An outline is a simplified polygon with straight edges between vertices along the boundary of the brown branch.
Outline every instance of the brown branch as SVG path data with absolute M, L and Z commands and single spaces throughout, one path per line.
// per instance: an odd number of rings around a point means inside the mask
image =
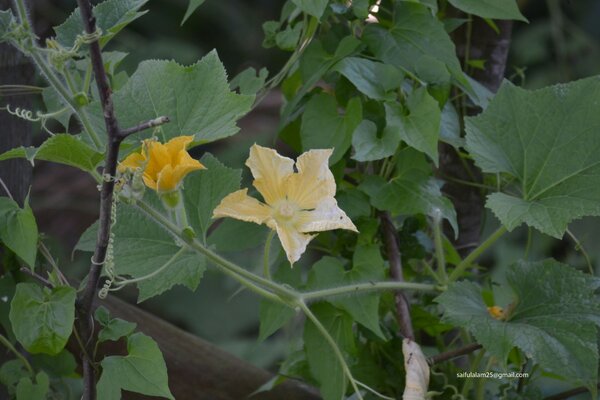
M 382 227 L 383 239 L 386 249 L 388 259 L 390 266 L 390 274 L 393 280 L 400 282 L 404 281 L 402 267 L 401 255 L 398 246 L 396 235 L 396 231 L 390 216 L 389 212 L 381 212 L 379 215 Z M 398 320 L 400 333 L 404 337 L 414 340 L 414 333 L 411 320 L 410 311 L 410 306 L 406 297 L 402 291 L 398 290 L 394 292 L 396 311 L 396 316 Z
M 563 392 L 547 397 L 544 398 L 544 400 L 562 400 L 567 399 L 574 396 L 585 393 L 589 391 L 589 389 L 585 387 L 579 387 L 574 389 L 573 389 Z M 600 388 L 600 384 L 598 384 L 597 387 Z
M 429 358 L 427 360 L 430 365 L 432 365 L 440 363 L 454 359 L 471 353 L 482 348 L 480 344 L 476 343 L 472 343 L 458 349 L 453 350 L 438 354 Z
M 127 129 L 121 130 L 120 134 L 122 138 L 126 138 L 130 135 L 137 133 L 141 131 L 162 125 L 171 121 L 168 116 L 162 116 L 157 118 L 156 118 Z

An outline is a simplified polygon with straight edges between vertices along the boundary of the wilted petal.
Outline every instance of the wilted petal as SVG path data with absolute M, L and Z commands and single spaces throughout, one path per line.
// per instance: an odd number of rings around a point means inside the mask
M 282 224 L 276 223 L 276 228 L 279 239 L 290 263 L 293 264 L 297 261 L 306 250 L 308 243 L 313 239 L 314 235 L 309 235 L 298 231 L 290 224 Z
M 316 232 L 339 229 L 345 229 L 357 232 L 357 229 L 345 212 L 338 207 L 336 200 L 332 197 L 331 197 L 324 200 L 322 200 L 314 210 L 306 211 L 300 211 L 296 224 L 297 229 L 301 232 Z
M 249 157 L 246 164 L 251 170 L 254 180 L 253 184 L 261 194 L 266 202 L 270 204 L 285 197 L 285 181 L 293 172 L 294 161 L 278 154 L 275 150 L 267 148 L 255 144 L 251 147 Z
M 259 201 L 247 195 L 247 189 L 242 189 L 227 195 L 213 211 L 213 218 L 229 217 L 249 222 L 253 222 L 259 224 L 268 223 L 271 217 L 271 209 Z
M 402 399 L 405 400 L 426 400 L 426 395 L 428 391 L 429 378 L 430 373 L 429 366 L 423 353 L 419 345 L 415 342 L 409 339 L 403 339 L 402 349 L 404 357 L 404 364 L 406 373 L 405 388 Z
M 296 165 L 298 172 L 288 179 L 286 192 L 289 199 L 295 202 L 303 209 L 314 209 L 325 198 L 334 196 L 336 191 L 336 187 L 334 178 L 328 166 L 328 161 L 333 151 L 332 149 L 323 149 L 319 150 L 311 150 L 299 156 Z

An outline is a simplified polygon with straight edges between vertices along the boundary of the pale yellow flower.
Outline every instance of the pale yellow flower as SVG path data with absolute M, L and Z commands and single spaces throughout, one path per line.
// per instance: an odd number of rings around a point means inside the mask
M 224 198 L 214 211 L 213 218 L 230 217 L 259 224 L 265 224 L 276 231 L 290 263 L 295 263 L 305 251 L 308 243 L 316 236 L 309 233 L 338 229 L 357 230 L 353 223 L 338 206 L 334 197 L 336 190 L 335 180 L 328 166 L 328 160 L 332 153 L 331 149 L 308 151 L 299 156 L 295 165 L 298 172 L 294 172 L 294 161 L 278 154 L 275 150 L 262 147 L 256 144 L 251 147 L 249 157 L 246 163 L 255 178 L 253 184 L 263 197 L 265 204 L 247 195 L 247 189 L 243 189 L 230 194 Z
M 205 168 L 200 162 L 191 157 L 187 151 L 187 147 L 193 140 L 193 136 L 178 136 L 163 144 L 154 139 L 144 140 L 141 153 L 132 153 L 121 162 L 118 168 L 120 172 L 142 168 L 143 172 L 142 178 L 146 186 L 160 193 L 163 193 L 175 191 L 188 173 L 196 170 Z

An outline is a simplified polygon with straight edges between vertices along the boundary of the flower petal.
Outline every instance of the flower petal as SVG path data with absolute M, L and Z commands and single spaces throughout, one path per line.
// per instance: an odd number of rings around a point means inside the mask
M 336 201 L 332 196 L 320 203 L 314 210 L 306 211 L 300 211 L 299 216 L 295 224 L 298 230 L 305 233 L 310 232 L 317 232 L 338 229 L 345 229 L 358 232 L 357 228 L 343 210 L 340 209 Z
M 306 250 L 307 245 L 314 237 L 314 235 L 310 235 L 297 231 L 292 225 L 275 223 L 276 228 L 279 239 L 289 261 L 292 265 L 297 261 Z
M 279 155 L 275 150 L 267 148 L 255 144 L 251 147 L 249 157 L 245 164 L 250 168 L 255 179 L 253 184 L 262 195 L 266 203 L 272 205 L 277 201 L 285 197 L 285 182 L 293 172 L 294 161 L 289 158 Z
M 323 149 L 321 150 L 311 150 L 299 156 L 296 165 L 298 172 L 288 179 L 286 191 L 289 199 L 295 202 L 303 209 L 315 209 L 324 198 L 335 196 L 336 186 L 334 178 L 328 166 L 328 161 L 333 151 L 332 149 Z
M 122 173 L 128 170 L 134 170 L 138 168 L 142 168 L 147 159 L 140 153 L 135 152 L 128 155 L 120 164 L 119 162 L 118 171 Z
M 227 195 L 213 211 L 213 218 L 229 217 L 244 221 L 251 222 L 258 224 L 268 223 L 271 218 L 271 209 L 267 206 L 254 198 L 247 195 L 247 189 L 242 189 Z
M 194 140 L 194 136 L 178 136 L 168 141 L 165 145 L 173 161 L 182 150 L 186 150 L 187 146 Z

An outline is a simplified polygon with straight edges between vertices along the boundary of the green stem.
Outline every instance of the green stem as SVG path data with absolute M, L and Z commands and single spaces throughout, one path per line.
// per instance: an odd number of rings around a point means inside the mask
M 272 280 L 270 270 L 270 257 L 271 243 L 274 236 L 275 232 L 274 230 L 270 230 L 265 243 L 263 261 L 263 274 L 266 279 Z
M 6 337 L 0 334 L 0 343 L 1 343 L 17 357 L 24 365 L 32 377 L 33 376 L 35 375 L 34 371 L 32 367 L 26 358 L 18 351 L 16 349 L 10 342 Z
M 437 212 L 434 218 L 433 225 L 434 241 L 436 258 L 437 266 L 437 273 L 441 280 L 446 284 L 448 280 L 448 276 L 446 270 L 446 263 L 443 245 L 443 242 L 441 228 L 442 221 L 441 216 L 441 211 L 437 209 Z
M 456 281 L 459 277 L 460 278 L 467 268 L 483 253 L 494 243 L 508 231 L 504 226 L 501 226 L 489 237 L 475 249 L 464 259 L 457 266 L 452 272 L 449 277 L 450 282 Z
M 165 264 L 151 273 L 144 276 L 132 279 L 128 279 L 119 281 L 114 284 L 119 288 L 128 284 L 134 283 L 146 280 L 151 278 L 159 274 L 173 264 L 187 249 L 186 247 L 183 247 L 175 253 Z
M 414 290 L 435 292 L 440 289 L 435 285 L 408 282 L 386 281 L 384 282 L 369 282 L 324 289 L 301 293 L 302 297 L 305 301 L 312 301 L 328 297 L 358 293 L 388 290 Z
M 343 355 L 337 344 L 327 330 L 304 302 L 300 301 L 297 304 L 301 309 L 309 320 L 313 323 L 333 350 L 341 366 L 344 373 L 350 382 L 356 395 L 359 400 L 364 400 L 358 388 L 356 381 L 353 376 Z

